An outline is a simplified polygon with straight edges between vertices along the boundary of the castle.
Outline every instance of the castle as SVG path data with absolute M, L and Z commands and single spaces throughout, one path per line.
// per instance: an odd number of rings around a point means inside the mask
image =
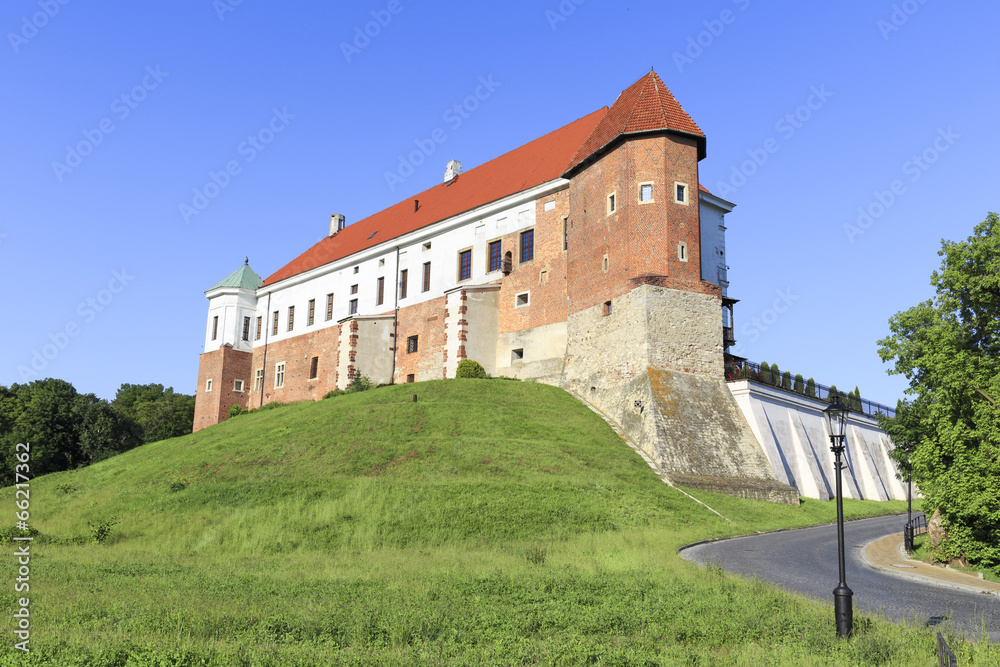
M 622 92 L 614 103 L 466 172 L 456 160 L 447 164 L 443 183 L 352 224 L 334 214 L 326 237 L 263 281 L 247 263 L 207 291 L 209 312 L 196 396 L 195 431 L 220 422 L 235 403 L 249 409 L 272 401 L 317 400 L 333 388 L 345 388 L 359 372 L 377 383 L 402 383 L 454 377 L 459 361 L 474 358 L 490 373 L 547 382 L 564 387 L 616 422 L 664 471 L 682 484 L 750 497 L 798 503 L 798 491 L 779 476 L 724 382 L 724 357 L 733 340 L 733 299 L 728 299 L 724 217 L 735 206 L 700 187 L 699 163 L 706 155 L 706 136 L 652 71 Z

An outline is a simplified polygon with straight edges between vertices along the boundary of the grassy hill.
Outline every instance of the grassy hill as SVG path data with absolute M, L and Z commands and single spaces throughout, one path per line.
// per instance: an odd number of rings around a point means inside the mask
M 681 561 L 673 550 L 698 539 L 831 521 L 833 504 L 810 501 L 791 507 L 692 492 L 731 520 L 724 520 L 661 482 L 604 422 L 560 389 L 532 383 L 478 380 L 452 380 L 399 386 L 247 414 L 189 436 L 154 443 L 84 469 L 31 481 L 32 526 L 38 529 L 31 564 L 31 653 L 26 656 L 6 643 L 0 651 L 0 664 L 41 665 L 607 664 L 612 665 L 929 664 L 935 652 L 932 633 L 863 619 L 852 642 L 836 642 L 830 607 Z M 995 648 L 958 642 L 964 664 L 997 664 Z M 902 510 L 902 503 L 845 502 L 849 518 Z M 19 596 L 8 585 L 0 598 L 10 619 Z

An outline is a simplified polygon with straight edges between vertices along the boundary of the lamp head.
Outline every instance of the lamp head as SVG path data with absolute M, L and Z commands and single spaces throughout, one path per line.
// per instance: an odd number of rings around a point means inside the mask
M 846 430 L 847 415 L 850 410 L 840 402 L 839 394 L 834 396 L 834 400 L 824 411 L 829 429 L 831 435 L 840 438 L 845 434 Z

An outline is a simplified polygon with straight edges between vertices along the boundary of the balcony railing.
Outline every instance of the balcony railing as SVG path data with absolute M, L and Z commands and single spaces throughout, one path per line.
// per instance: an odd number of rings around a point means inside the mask
M 726 381 L 747 380 L 799 395 L 820 400 L 831 403 L 831 387 L 810 381 L 804 381 L 800 376 L 796 376 L 787 371 L 774 374 L 771 369 L 752 362 L 727 359 L 725 371 Z M 895 418 L 895 410 L 887 406 L 856 396 L 844 392 L 837 389 L 836 393 L 840 396 L 841 403 L 853 411 L 872 417 L 883 414 L 890 418 Z

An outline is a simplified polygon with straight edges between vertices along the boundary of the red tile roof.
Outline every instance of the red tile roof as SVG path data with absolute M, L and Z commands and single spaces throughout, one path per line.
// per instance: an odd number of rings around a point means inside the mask
M 268 286 L 301 273 L 340 259 L 434 223 L 558 178 L 567 170 L 570 160 L 608 112 L 605 107 L 593 113 L 458 176 L 449 182 L 437 185 L 415 196 L 348 226 L 334 236 L 325 238 L 264 281 L 263 286 Z M 419 200 L 419 209 L 414 211 L 414 199 Z
M 621 93 L 604 118 L 574 157 L 567 171 L 571 170 L 610 144 L 621 135 L 661 130 L 671 130 L 692 135 L 698 138 L 699 160 L 705 156 L 705 135 L 680 105 L 655 72 L 651 72 Z

